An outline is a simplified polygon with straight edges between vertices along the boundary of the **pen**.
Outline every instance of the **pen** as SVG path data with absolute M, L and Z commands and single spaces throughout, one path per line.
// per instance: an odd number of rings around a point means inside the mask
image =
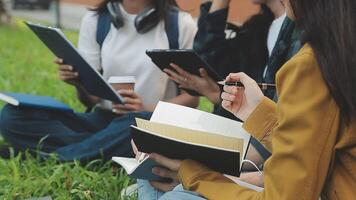
M 221 81 L 217 83 L 224 86 L 229 86 L 244 87 L 244 85 L 240 82 L 236 81 L 238 82 L 231 82 Z M 269 88 L 275 88 L 276 86 L 275 84 L 263 83 L 257 83 L 262 90 L 265 90 Z

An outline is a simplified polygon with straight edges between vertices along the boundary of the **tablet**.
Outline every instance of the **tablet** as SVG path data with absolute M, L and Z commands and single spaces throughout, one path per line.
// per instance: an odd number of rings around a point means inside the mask
M 58 58 L 62 58 L 66 64 L 73 66 L 76 71 L 79 72 L 79 77 L 84 87 L 90 94 L 104 99 L 109 100 L 115 103 L 123 104 L 124 103 L 123 99 L 114 89 L 111 85 L 107 83 L 99 72 L 89 65 L 86 61 L 80 54 L 74 46 L 65 36 L 63 32 L 59 29 L 44 26 L 31 23 L 32 22 L 25 22 L 27 25 L 37 36 Z
M 190 73 L 195 75 L 200 76 L 199 68 L 205 68 L 210 77 L 216 81 L 225 80 L 210 66 L 193 50 L 184 49 L 180 50 L 170 50 L 154 49 L 152 50 L 147 50 L 146 53 L 152 60 L 152 62 L 156 64 L 162 71 L 167 68 L 171 68 L 169 63 L 173 63 L 179 66 L 186 71 Z

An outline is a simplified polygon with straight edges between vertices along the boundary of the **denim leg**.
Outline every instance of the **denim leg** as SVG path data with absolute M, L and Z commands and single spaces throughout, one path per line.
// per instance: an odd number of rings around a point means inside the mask
M 165 193 L 159 200 L 204 200 L 206 199 L 200 196 L 197 193 L 185 190 L 184 189 L 182 185 L 178 185 L 173 191 Z
M 99 158 L 111 159 L 113 155 L 122 156 L 133 156 L 132 149 L 130 143 L 131 138 L 130 129 L 130 125 L 135 124 L 135 117 L 149 119 L 152 113 L 131 113 L 120 117 L 120 116 L 107 112 L 104 114 L 100 112 L 95 112 L 87 114 L 74 114 L 34 109 L 15 107 L 8 105 L 3 108 L 0 118 L 0 129 L 5 140 L 18 149 L 37 149 L 38 145 L 42 138 L 45 138 L 40 147 L 44 157 L 48 153 L 53 153 L 57 154 L 60 161 L 70 161 L 75 160 L 86 161 Z
M 130 113 L 125 115 L 121 117 L 116 118 L 104 129 L 91 135 L 91 136 L 77 143 L 75 143 L 59 148 L 54 152 L 59 155 L 59 159 L 63 161 L 77 160 L 81 160 L 85 161 L 99 158 L 110 159 L 114 156 L 130 157 L 134 157 L 133 151 L 131 145 L 131 133 L 130 126 L 136 124 L 135 120 L 136 116 L 138 118 L 149 119 L 153 113 L 144 112 L 139 113 Z
M 147 180 L 143 180 L 139 179 L 137 180 L 138 188 L 138 200 L 159 200 L 164 194 L 164 192 L 162 192 L 152 187 L 148 181 Z
M 75 114 L 62 112 L 20 107 L 15 107 L 7 104 L 3 109 L 0 116 L 0 130 L 5 140 L 15 147 L 21 149 L 37 149 L 40 141 L 43 140 L 41 144 L 41 150 L 48 152 L 53 151 L 59 147 L 80 141 L 94 131 L 93 127 L 84 125 L 87 124 Z

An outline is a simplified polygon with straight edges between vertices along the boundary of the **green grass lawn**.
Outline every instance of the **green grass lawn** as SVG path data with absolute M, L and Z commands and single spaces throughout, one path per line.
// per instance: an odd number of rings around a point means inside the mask
M 44 162 L 39 162 L 38 159 L 30 156 L 23 162 L 19 156 L 8 160 L 4 160 L 0 159 L 0 199 L 24 199 L 32 197 L 37 197 L 50 196 L 54 199 L 120 199 L 119 194 L 121 190 L 132 182 L 123 171 L 110 162 L 106 164 L 99 160 L 94 161 L 86 166 L 82 166 L 75 162 L 71 163 L 61 164 L 56 163 L 54 158 Z M 34 94 L 51 96 L 66 103 L 79 112 L 85 110 L 76 98 L 74 89 L 58 80 L 57 69 L 53 63 L 54 57 L 43 45 L 22 23 L 18 22 L 15 27 L 0 27 L 0 91 L 22 92 Z M 211 105 L 203 98 L 200 105 L 201 110 L 211 111 Z M 76 32 L 66 32 L 66 34 L 75 44 L 78 36 Z M 0 145 L 4 142 L 0 139 Z M 3 105 L 0 101 L 0 108 Z

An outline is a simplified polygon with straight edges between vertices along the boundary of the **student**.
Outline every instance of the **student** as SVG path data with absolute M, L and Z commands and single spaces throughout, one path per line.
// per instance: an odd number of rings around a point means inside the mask
M 277 104 L 265 97 L 254 80 L 243 73 L 232 74 L 227 77 L 227 81 L 241 81 L 245 88 L 240 88 L 228 86 L 224 87 L 222 106 L 244 121 L 244 128 L 260 140 L 267 135 L 272 135 L 274 151 L 272 155 L 266 163 L 264 168 L 265 180 L 264 191 L 258 192 L 245 188 L 234 183 L 224 176 L 192 160 L 181 161 L 168 159 L 154 154 L 150 157 L 171 170 L 155 169 L 158 174 L 168 174 L 183 184 L 184 189 L 196 192 L 201 196 L 195 196 L 182 190 L 167 193 L 161 200 L 170 199 L 239 199 L 243 200 L 254 199 L 267 199 L 271 200 L 280 199 L 296 200 L 303 199 L 339 199 L 348 200 L 355 199 L 356 175 L 356 92 L 356 61 L 354 56 L 356 52 L 356 20 L 356 2 L 352 0 L 318 0 L 314 1 L 306 0 L 283 0 L 288 9 L 287 13 L 290 18 L 295 20 L 302 30 L 305 44 L 298 54 L 289 61 L 279 71 L 276 78 L 279 100 Z
M 254 3 L 262 6 L 260 13 L 251 17 L 245 24 L 240 27 L 234 27 L 229 25 L 230 29 L 226 31 L 226 23 L 229 9 L 228 8 L 230 0 L 216 0 L 202 3 L 201 14 L 198 24 L 198 32 L 195 38 L 194 45 L 194 50 L 222 76 L 227 76 L 229 72 L 238 71 L 243 71 L 260 81 L 274 83 L 274 75 L 281 66 L 285 62 L 299 50 L 300 45 L 298 32 L 295 29 L 294 23 L 286 17 L 285 9 L 279 0 L 269 0 L 251 1 Z M 176 81 L 183 88 L 187 88 L 197 91 L 206 96 L 218 106 L 221 102 L 220 96 L 221 90 L 215 81 L 208 77 L 206 72 L 201 69 L 202 77 L 192 75 L 186 72 L 177 66 L 173 65 L 176 71 L 166 70 L 172 80 Z M 139 199 L 156 199 L 167 191 L 167 187 L 161 189 L 160 184 L 156 182 L 151 184 L 143 180 L 138 180 L 139 190 Z M 252 139 L 250 147 L 247 154 L 247 159 L 251 160 L 259 166 L 269 157 L 271 153 L 255 139 Z M 257 185 L 263 186 L 263 176 L 258 172 L 250 172 L 257 169 L 247 162 L 243 167 L 244 172 L 241 177 L 244 181 Z M 225 111 L 217 106 L 216 114 L 236 120 L 236 117 Z M 275 89 L 265 91 L 267 97 L 274 98 L 275 94 Z M 262 142 L 269 145 L 269 140 Z M 174 188 L 173 183 L 168 190 Z M 227 37 L 230 35 L 235 35 L 235 37 Z M 263 71 L 267 72 L 264 76 Z
M 254 3 L 261 5 L 261 13 L 254 16 L 242 26 L 235 28 L 235 37 L 229 38 L 225 32 L 225 25 L 227 20 L 229 0 L 214 0 L 212 6 L 210 2 L 202 6 L 202 15 L 199 21 L 199 29 L 195 39 L 194 48 L 206 62 L 216 70 L 222 77 L 226 77 L 230 72 L 244 72 L 258 82 L 261 82 L 274 84 L 275 75 L 279 68 L 300 49 L 299 32 L 292 21 L 286 17 L 284 7 L 279 0 L 269 0 L 251 1 Z M 220 105 L 221 101 L 220 96 L 221 90 L 217 83 L 208 76 L 204 69 L 201 69 L 201 77 L 187 73 L 178 66 L 172 65 L 176 72 L 170 70 L 166 70 L 171 79 L 177 82 L 181 88 L 185 88 L 200 92 L 216 105 L 215 114 L 237 120 L 236 117 L 222 109 Z M 271 87 L 263 92 L 268 97 L 272 99 L 277 100 L 275 88 Z M 263 155 L 264 159 L 268 159 L 269 154 L 260 151 Z
M 100 158 L 111 159 L 112 156 L 133 156 L 131 148 L 129 126 L 134 123 L 136 117 L 148 118 L 159 100 L 163 100 L 196 108 L 199 99 L 184 93 L 179 94 L 176 85 L 163 73 L 157 68 L 145 54 L 145 49 L 160 48 L 166 49 L 170 47 L 171 40 L 177 40 L 179 48 L 192 48 L 193 41 L 196 31 L 196 25 L 190 14 L 179 11 L 177 17 L 178 38 L 169 38 L 168 32 L 173 30 L 166 30 L 168 23 L 176 23 L 169 17 L 170 11 L 177 11 L 176 4 L 173 0 L 106 0 L 94 10 L 87 13 L 82 22 L 79 39 L 78 49 L 87 61 L 97 70 L 101 72 L 106 80 L 112 76 L 135 76 L 136 81 L 135 90 L 123 90 L 118 92 L 124 97 L 126 104 L 112 106 L 111 102 L 105 101 L 89 94 L 82 86 L 78 78 L 78 73 L 73 71 L 73 67 L 64 64 L 62 59 L 55 60 L 59 67 L 59 73 L 60 79 L 75 87 L 82 103 L 89 107 L 96 106 L 91 113 L 78 113 L 72 114 L 35 109 L 18 107 L 7 105 L 2 110 L 0 122 L 1 132 L 6 141 L 16 149 L 22 150 L 29 149 L 35 149 L 39 146 L 44 153 L 55 153 L 61 161 L 79 160 L 84 161 Z M 101 25 L 99 20 L 105 19 L 98 16 L 109 16 L 109 31 L 102 44 L 98 39 L 98 34 L 103 29 L 97 30 Z M 155 12 L 151 13 L 151 8 L 155 8 Z

